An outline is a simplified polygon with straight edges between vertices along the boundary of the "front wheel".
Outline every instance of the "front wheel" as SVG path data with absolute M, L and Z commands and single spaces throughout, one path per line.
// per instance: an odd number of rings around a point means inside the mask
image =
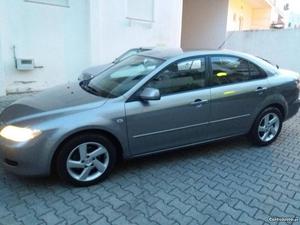
M 65 143 L 59 151 L 56 162 L 56 166 L 57 172 L 60 178 L 64 181 L 73 185 L 78 186 L 88 186 L 99 182 L 106 178 L 111 171 L 116 161 L 116 149 L 109 139 L 105 137 L 98 134 L 83 134 L 74 137 Z
M 281 112 L 277 108 L 271 107 L 266 109 L 257 117 L 257 118 L 254 124 L 250 133 L 250 137 L 252 142 L 257 145 L 262 146 L 270 145 L 272 143 L 276 140 L 281 131 L 283 121 L 283 117 Z

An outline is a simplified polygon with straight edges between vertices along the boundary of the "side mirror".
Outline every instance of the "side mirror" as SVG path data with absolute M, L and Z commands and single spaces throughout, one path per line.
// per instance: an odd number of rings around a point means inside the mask
M 140 97 L 141 99 L 146 101 L 153 100 L 160 100 L 161 98 L 160 91 L 158 89 L 152 88 L 146 88 L 141 92 Z

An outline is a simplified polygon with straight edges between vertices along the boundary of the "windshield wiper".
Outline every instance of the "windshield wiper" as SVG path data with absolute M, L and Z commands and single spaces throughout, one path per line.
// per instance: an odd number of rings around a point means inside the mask
M 99 91 L 89 85 L 88 83 L 86 86 L 86 88 L 87 88 L 92 92 L 97 94 L 98 92 Z
M 101 89 L 97 89 L 92 87 L 92 86 L 89 85 L 89 83 L 82 83 L 81 81 L 80 85 L 82 88 L 88 92 L 98 96 L 109 98 L 113 98 L 117 97 L 117 96 L 109 92 L 105 91 Z
M 80 85 L 83 89 L 90 93 L 97 95 L 98 93 L 98 91 L 92 87 L 90 86 L 89 85 L 87 82 L 81 82 Z

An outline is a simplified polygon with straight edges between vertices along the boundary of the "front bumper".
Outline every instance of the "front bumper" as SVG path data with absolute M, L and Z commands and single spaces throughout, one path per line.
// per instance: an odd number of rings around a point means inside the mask
M 51 164 L 50 156 L 51 151 L 50 146 L 47 142 L 45 135 L 41 135 L 25 143 L 17 143 L 0 137 L 0 161 L 4 168 L 10 172 L 18 175 L 29 176 L 40 176 L 49 175 L 51 168 L 50 164 Z

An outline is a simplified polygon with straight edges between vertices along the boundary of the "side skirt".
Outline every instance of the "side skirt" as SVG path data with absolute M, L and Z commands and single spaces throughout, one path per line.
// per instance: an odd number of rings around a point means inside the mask
M 235 137 L 246 135 L 247 134 L 243 133 L 241 134 L 237 134 L 223 137 L 219 138 L 212 139 L 203 141 L 190 144 L 179 146 L 171 148 L 158 150 L 157 151 L 153 151 L 148 153 L 139 154 L 128 157 L 128 159 L 138 158 L 140 157 L 152 155 L 161 153 L 175 150 L 182 149 L 189 147 L 191 147 L 203 144 L 215 142 L 223 140 L 228 139 Z

